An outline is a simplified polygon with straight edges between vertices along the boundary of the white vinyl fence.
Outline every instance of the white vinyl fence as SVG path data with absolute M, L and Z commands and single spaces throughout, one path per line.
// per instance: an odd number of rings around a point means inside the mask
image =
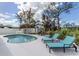
M 11 34 L 16 34 L 19 30 L 20 29 L 16 29 L 4 28 L 0 28 L 0 35 Z
M 19 30 L 19 29 L 7 28 L 0 28 L 0 35 L 11 34 L 16 34 L 23 33 L 23 29 Z M 35 33 L 38 31 L 35 32 L 35 29 L 33 28 L 27 28 L 26 31 L 26 33 Z

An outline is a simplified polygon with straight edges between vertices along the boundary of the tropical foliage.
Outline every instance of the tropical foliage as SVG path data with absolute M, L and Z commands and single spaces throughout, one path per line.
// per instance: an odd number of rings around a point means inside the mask
M 73 4 L 69 2 L 63 2 L 65 3 L 58 2 L 60 3 L 52 2 L 48 5 L 48 8 L 44 10 L 42 15 L 42 19 L 44 22 L 44 26 L 46 30 L 46 27 L 51 29 L 52 23 L 52 18 L 53 20 L 53 24 L 54 22 L 53 29 L 59 29 L 60 27 L 60 15 L 64 12 L 68 13 L 69 11 L 70 13 L 70 9 L 73 8 Z M 58 6 L 57 7 L 57 5 L 58 5 Z
M 62 40 L 66 37 L 65 36 L 69 35 L 70 36 L 75 36 L 76 39 L 75 42 L 78 46 L 79 44 L 79 30 L 75 28 L 73 29 L 68 28 L 64 28 L 61 30 L 56 32 L 60 33 L 60 36 L 58 38 Z

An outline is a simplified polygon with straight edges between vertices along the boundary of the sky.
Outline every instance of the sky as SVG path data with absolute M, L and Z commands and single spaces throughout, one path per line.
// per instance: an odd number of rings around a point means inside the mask
M 16 13 L 18 13 L 22 8 L 23 7 L 22 2 L 18 3 L 19 2 L 0 2 L 0 24 L 9 25 L 14 26 L 18 26 L 19 24 L 19 22 L 17 18 L 16 17 Z M 79 25 L 79 3 L 77 2 L 75 2 L 76 6 L 75 4 L 74 9 L 73 7 L 70 11 L 70 13 L 63 13 L 60 15 L 60 19 L 61 23 L 65 23 L 69 22 L 70 23 L 74 23 L 78 25 Z M 39 10 L 35 16 L 36 17 L 38 17 L 40 15 L 36 15 L 38 14 L 42 11 L 40 10 Z M 37 4 L 39 3 L 32 3 L 32 5 L 36 6 L 37 6 Z M 26 8 L 28 6 L 29 8 L 28 4 L 29 6 L 28 2 Z M 33 7 L 33 9 L 36 9 L 36 7 Z M 42 6 L 38 5 L 39 6 L 41 7 L 42 10 Z M 34 18 L 36 19 L 38 18 Z M 36 5 L 34 5 L 34 4 L 35 4 Z M 37 8 L 37 10 L 38 10 L 38 9 Z M 39 20 L 40 20 L 40 19 L 39 18 Z
M 74 4 L 75 4 L 73 8 L 71 10 L 70 8 L 70 13 L 63 13 L 60 15 L 60 19 L 62 22 L 63 23 L 69 23 L 67 22 L 72 23 L 76 23 L 74 24 L 79 25 L 79 2 L 75 2 Z
M 0 24 L 8 25 L 17 26 L 18 26 L 18 21 L 16 17 L 16 13 L 20 10 L 17 8 L 17 4 L 16 4 L 13 2 L 0 2 Z

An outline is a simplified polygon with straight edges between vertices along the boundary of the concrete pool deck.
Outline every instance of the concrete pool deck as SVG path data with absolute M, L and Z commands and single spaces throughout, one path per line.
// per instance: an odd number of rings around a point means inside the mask
M 37 40 L 26 43 L 7 43 L 6 39 L 2 36 L 4 35 L 0 35 L 0 56 L 79 56 L 79 52 L 75 53 L 77 52 L 75 52 L 73 48 L 66 49 L 66 53 L 64 53 L 62 49 L 53 49 L 52 53 L 49 53 L 49 49 L 47 48 L 46 48 L 45 44 L 41 41 L 42 37 L 43 36 L 35 35 L 38 39 Z M 78 51 L 79 51 L 79 47 L 78 46 Z

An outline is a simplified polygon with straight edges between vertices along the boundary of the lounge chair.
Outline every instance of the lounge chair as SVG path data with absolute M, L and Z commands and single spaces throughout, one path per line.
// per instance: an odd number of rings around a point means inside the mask
M 75 40 L 75 37 L 70 36 L 66 36 L 63 41 L 56 43 L 46 43 L 46 47 L 50 48 L 49 49 L 49 52 L 51 52 L 51 49 L 56 48 L 63 48 L 64 53 L 65 52 L 65 48 L 72 48 L 70 47 L 75 48 L 76 53 L 77 51 L 77 46 L 74 44 L 73 44 Z
M 43 43 L 49 43 L 57 39 L 59 35 L 60 34 L 56 33 L 55 34 L 51 36 L 51 38 L 47 36 L 44 36 L 42 40 L 45 42 Z

